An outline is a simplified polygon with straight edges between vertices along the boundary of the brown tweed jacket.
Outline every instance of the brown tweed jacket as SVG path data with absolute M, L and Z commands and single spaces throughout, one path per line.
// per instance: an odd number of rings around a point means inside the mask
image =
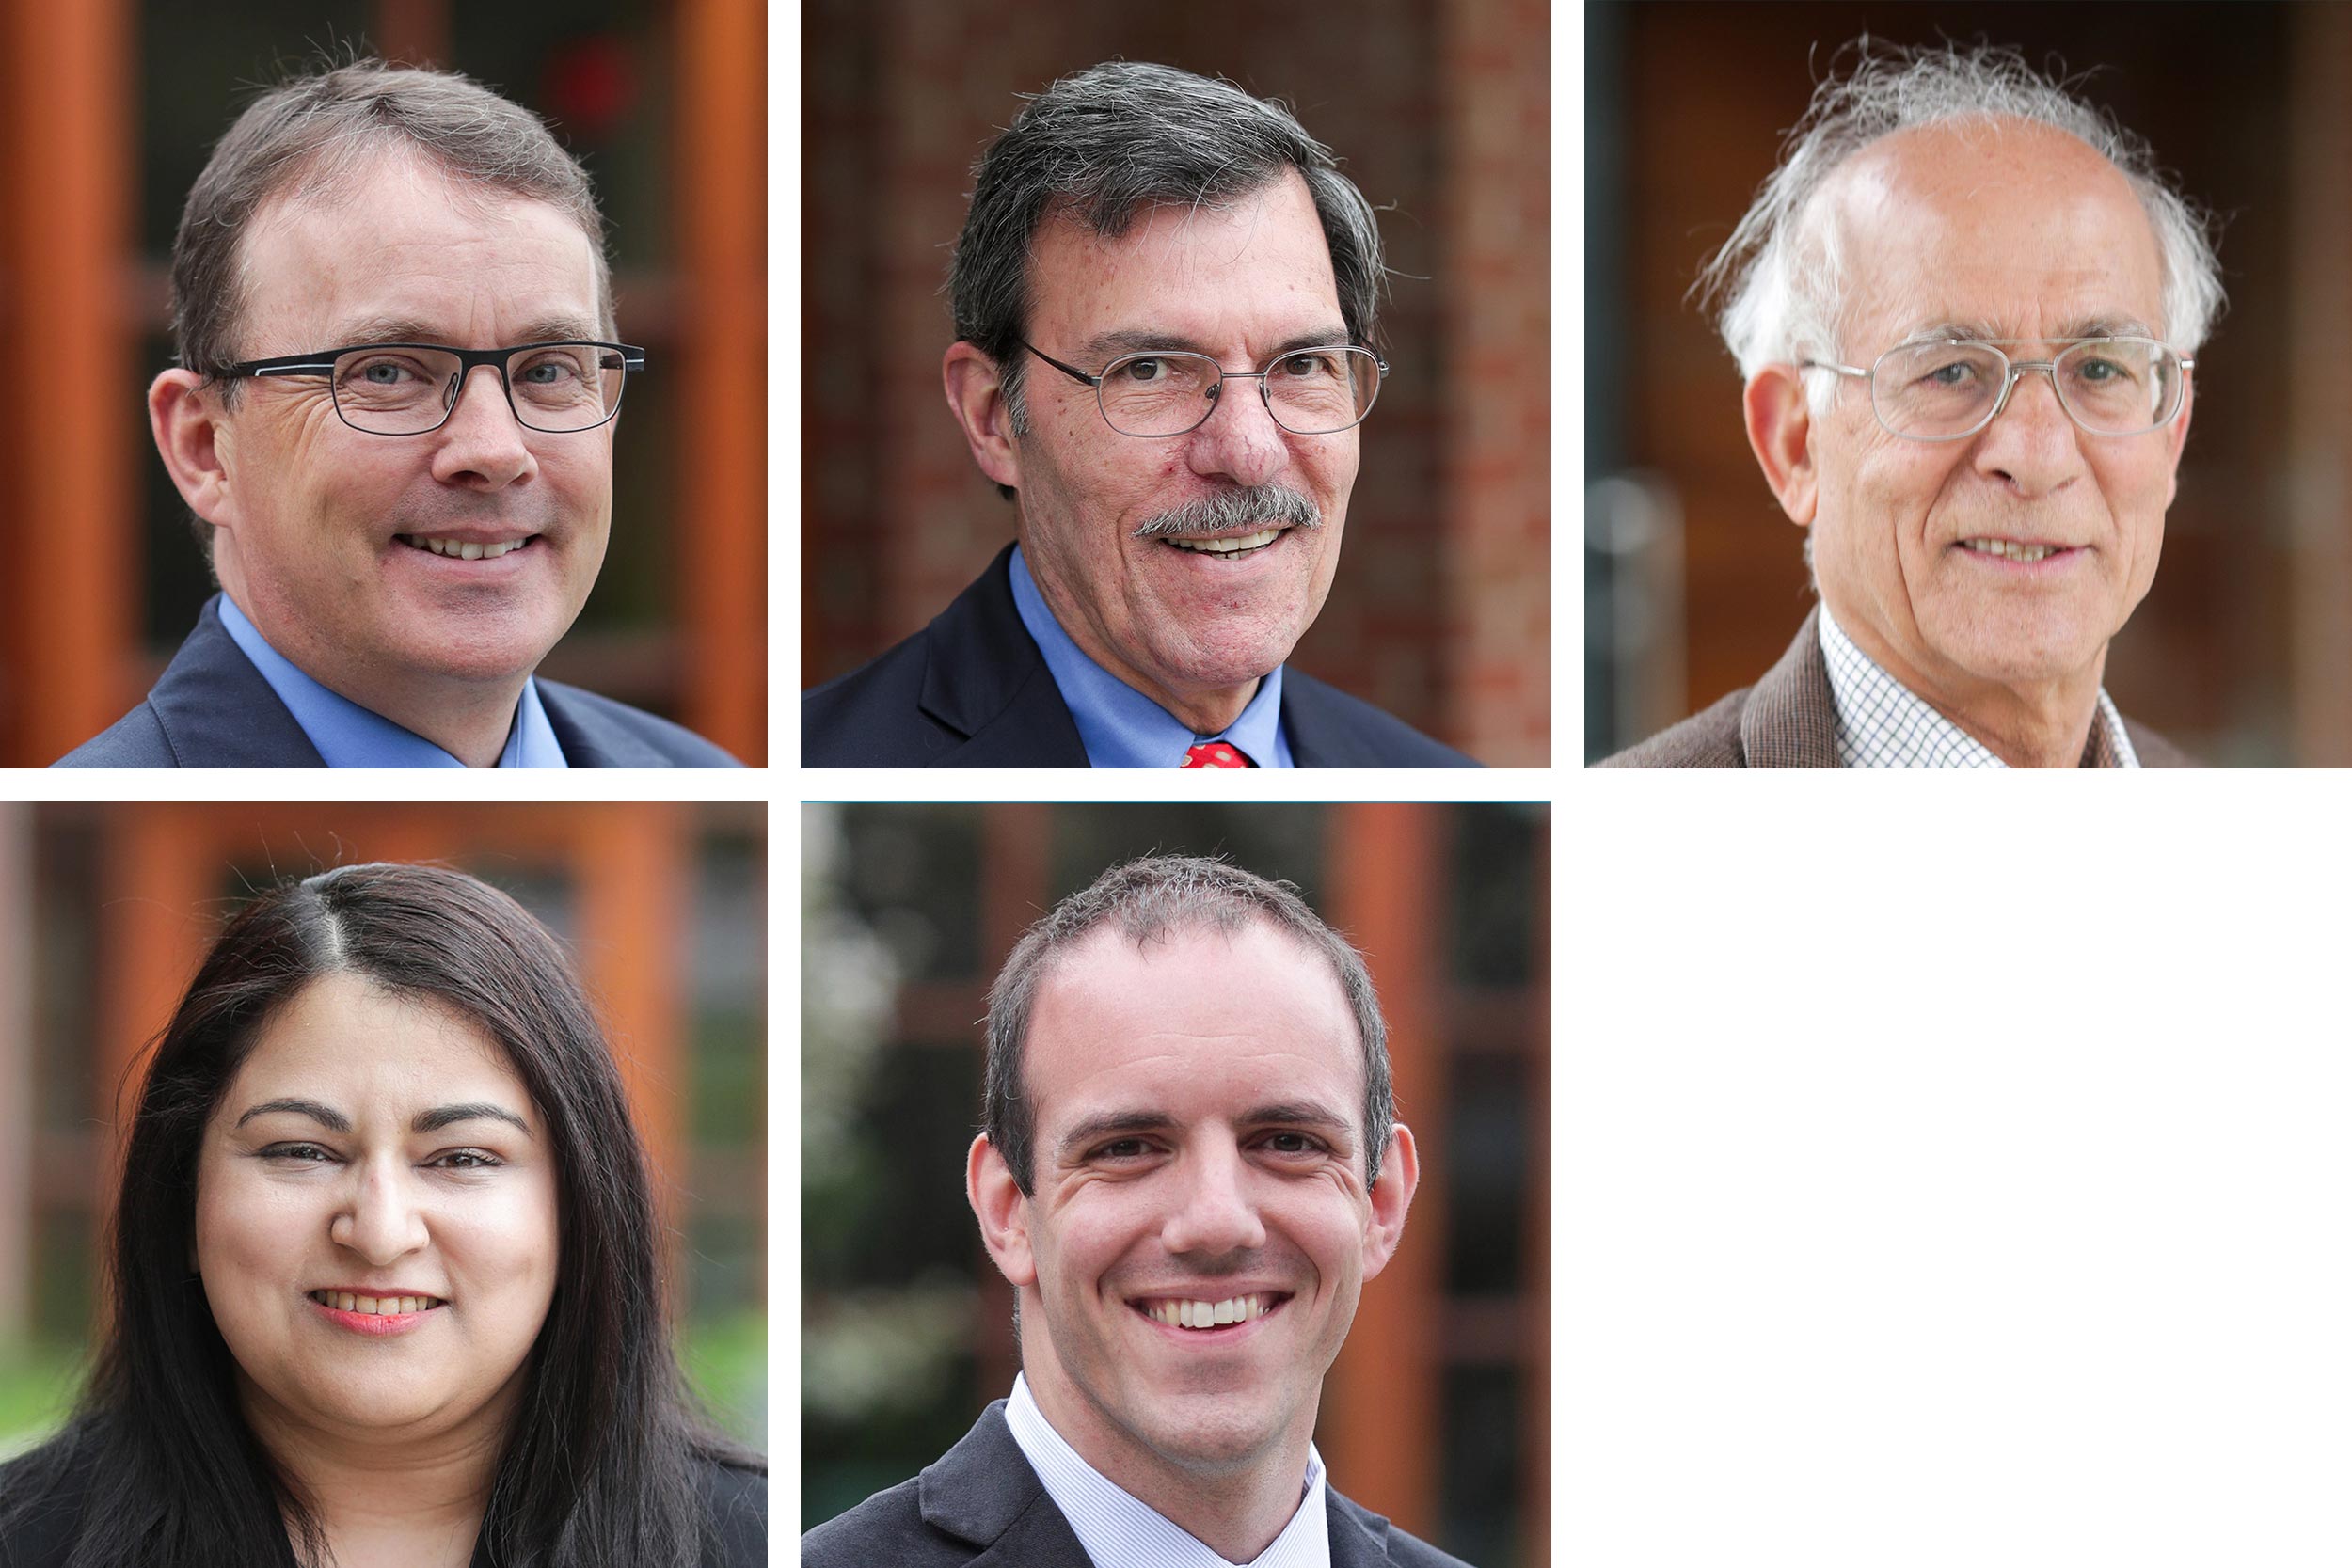
M 1790 648 L 1756 686 L 1730 693 L 1702 712 L 1599 764 L 1602 768 L 1837 768 L 1835 703 L 1825 659 L 1820 645 L 1816 610 L 1808 616 Z M 2143 768 L 2194 768 L 2201 765 L 2157 734 L 2127 719 L 2124 725 Z M 2104 729 L 2093 723 L 2082 766 L 2100 767 L 2106 748 Z

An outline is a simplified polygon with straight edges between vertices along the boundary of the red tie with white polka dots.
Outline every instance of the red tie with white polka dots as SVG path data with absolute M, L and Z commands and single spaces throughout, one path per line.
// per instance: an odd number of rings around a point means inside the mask
M 1213 741 L 1196 744 L 1189 749 L 1180 768 L 1249 768 L 1257 766 L 1254 762 L 1229 742 Z

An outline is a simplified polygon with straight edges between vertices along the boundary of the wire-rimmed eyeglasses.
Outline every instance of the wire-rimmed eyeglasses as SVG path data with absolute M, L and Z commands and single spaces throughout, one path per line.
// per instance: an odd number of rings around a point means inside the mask
M 1203 423 L 1216 407 L 1225 380 L 1256 379 L 1268 412 L 1280 428 L 1300 435 L 1335 434 L 1359 424 L 1368 414 L 1391 368 L 1371 350 L 1348 344 L 1287 349 L 1248 372 L 1227 372 L 1215 357 L 1186 351 L 1145 351 L 1114 358 L 1098 376 L 1079 370 L 1022 341 L 1022 347 L 1065 374 L 1094 388 L 1104 419 L 1117 433 L 1143 438 L 1184 435 Z
M 1984 429 L 2001 413 L 2019 380 L 2029 372 L 2048 375 L 2061 409 L 2084 431 L 2100 436 L 2132 436 L 2163 427 L 2180 414 L 2193 360 L 2152 338 L 2120 336 L 2078 339 L 2029 340 L 1942 339 L 1900 344 L 1882 354 L 1868 371 L 1827 361 L 1804 360 L 1803 366 L 1868 382 L 1876 419 L 1892 435 L 1914 441 L 1939 442 L 1966 438 Z M 2027 343 L 2058 348 L 2047 359 L 2011 359 L 2002 348 Z
M 602 426 L 618 412 L 628 373 L 645 368 L 644 350 L 630 345 L 583 341 L 558 341 L 482 351 L 419 343 L 375 343 L 247 361 L 228 367 L 230 375 L 262 377 L 314 376 L 326 379 L 337 414 L 346 425 L 364 433 L 389 436 L 422 435 L 438 429 L 453 414 L 467 380 L 478 367 L 494 369 L 515 418 L 525 428 L 547 433 L 574 433 Z

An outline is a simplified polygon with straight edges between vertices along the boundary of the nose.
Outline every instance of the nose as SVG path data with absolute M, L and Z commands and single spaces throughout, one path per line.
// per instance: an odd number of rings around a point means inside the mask
M 409 1193 L 404 1175 L 379 1163 L 358 1165 L 354 1182 L 330 1225 L 330 1240 L 375 1266 L 386 1266 L 424 1246 L 429 1238 L 422 1212 Z
M 2080 429 L 2063 407 L 2049 371 L 2035 369 L 2020 372 L 2004 404 L 1978 438 L 1974 455 L 1978 471 L 2013 486 L 2022 496 L 2031 498 L 2050 493 L 2079 476 L 2085 469 Z
M 1251 377 L 1232 377 L 1223 382 L 1208 419 L 1191 433 L 1187 459 L 1191 470 L 1201 477 L 1226 479 L 1245 487 L 1270 483 L 1289 463 L 1288 434 L 1276 423 L 1263 395 L 1262 383 Z
M 1255 1250 L 1265 1243 L 1265 1229 L 1246 1186 L 1248 1173 L 1237 1148 L 1229 1148 L 1205 1153 L 1190 1153 L 1179 1165 L 1174 1177 L 1184 1187 L 1163 1227 L 1163 1243 L 1170 1254 L 1217 1255 Z
M 500 489 L 535 474 L 536 462 L 524 431 L 509 404 L 496 367 L 482 365 L 468 371 L 454 391 L 455 403 L 447 420 L 430 438 L 436 442 L 433 469 L 442 483 L 486 491 Z

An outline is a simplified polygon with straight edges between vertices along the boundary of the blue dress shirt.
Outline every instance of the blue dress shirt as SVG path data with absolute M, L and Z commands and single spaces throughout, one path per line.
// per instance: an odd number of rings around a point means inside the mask
M 218 611 L 223 626 L 288 708 L 326 766 L 333 768 L 462 768 L 467 765 L 444 749 L 322 685 L 273 648 L 225 592 Z M 527 678 L 498 768 L 569 768 L 542 705 L 533 679 Z
M 1232 725 L 1215 735 L 1198 735 L 1158 704 L 1101 667 L 1061 627 L 1035 583 L 1018 546 L 1009 561 L 1010 584 L 1019 617 L 1038 646 L 1073 720 L 1092 768 L 1177 768 L 1194 744 L 1223 739 L 1263 768 L 1289 768 L 1295 766 L 1280 721 L 1281 666 L 1263 677 L 1255 693 Z

